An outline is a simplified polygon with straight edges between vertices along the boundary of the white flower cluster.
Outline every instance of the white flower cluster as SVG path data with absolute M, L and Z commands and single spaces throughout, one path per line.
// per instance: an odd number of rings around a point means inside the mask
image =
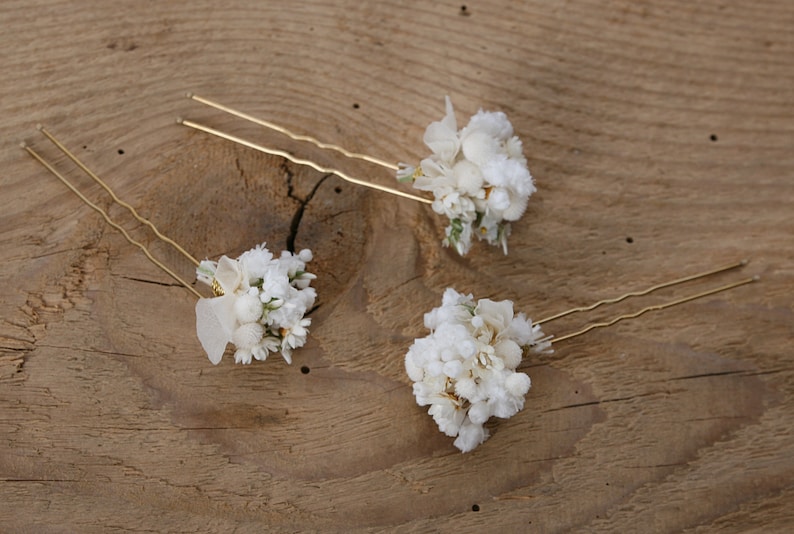
M 522 143 L 513 133 L 513 127 L 504 113 L 480 111 L 471 118 L 467 126 L 459 132 L 451 101 L 446 97 L 446 117 L 429 125 L 424 135 L 424 141 L 433 154 L 421 161 L 419 168 L 401 164 L 396 176 L 403 182 L 413 178 L 416 189 L 433 192 L 434 197 L 433 208 L 437 213 L 446 215 L 450 220 L 443 243 L 447 246 L 452 246 L 463 256 L 469 251 L 473 235 L 494 245 L 500 244 L 507 255 L 507 238 L 510 232 L 510 222 L 520 219 L 526 209 L 529 197 L 536 189 L 522 152 Z
M 250 364 L 252 359 L 265 360 L 270 352 L 280 352 L 287 363 L 291 363 L 291 351 L 305 344 L 311 319 L 303 317 L 315 302 L 316 290 L 308 285 L 316 276 L 305 271 L 307 262 L 312 260 L 312 252 L 306 248 L 296 255 L 285 250 L 280 257 L 275 259 L 264 243 L 244 253 L 235 260 L 223 256 L 217 261 L 203 260 L 197 268 L 197 280 L 212 286 L 217 297 L 199 299 L 196 308 L 198 337 L 212 364 L 219 364 L 228 342 L 236 346 L 235 363 Z
M 490 434 L 483 424 L 491 417 L 509 418 L 523 408 L 525 397 L 531 385 L 529 375 L 515 371 L 522 359 L 525 351 L 541 352 L 550 350 L 551 342 L 542 333 L 540 326 L 534 325 L 521 313 L 514 315 L 512 301 L 474 300 L 472 295 L 463 295 L 449 287 L 444 294 L 441 306 L 424 315 L 424 324 L 432 333 L 426 337 L 415 340 L 405 358 L 406 371 L 413 383 L 413 391 L 419 406 L 430 406 L 428 413 L 432 416 L 442 432 L 451 437 L 456 437 L 454 445 L 463 452 L 468 452 L 486 440 Z

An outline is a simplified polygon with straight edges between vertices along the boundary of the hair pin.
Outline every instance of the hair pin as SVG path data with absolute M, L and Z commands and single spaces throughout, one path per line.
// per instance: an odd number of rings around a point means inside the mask
M 369 155 L 353 152 L 334 144 L 322 142 L 309 135 L 297 134 L 286 128 L 191 93 L 186 93 L 190 99 L 280 133 L 296 141 L 308 142 L 322 149 L 335 151 L 349 158 L 362 160 L 394 171 L 398 180 L 412 182 L 414 189 L 432 192 L 434 199 L 430 200 L 352 177 L 336 169 L 324 167 L 281 150 L 269 148 L 190 120 L 178 119 L 179 123 L 265 153 L 286 158 L 294 163 L 335 175 L 346 181 L 431 205 L 435 212 L 447 216 L 450 222 L 445 231 L 444 246 L 452 246 L 461 256 L 468 253 L 474 236 L 493 245 L 499 245 L 507 255 L 507 239 L 511 231 L 510 223 L 519 220 L 525 212 L 529 198 L 536 189 L 523 154 L 522 144 L 505 114 L 501 112 L 478 111 L 464 128 L 459 130 L 450 98 L 446 96 L 446 114 L 442 120 L 431 123 L 426 129 L 423 140 L 432 153 L 415 166 L 402 163 L 395 164 Z
M 317 292 L 309 285 L 316 276 L 306 271 L 306 264 L 312 260 L 312 251 L 305 249 L 296 254 L 285 250 L 277 259 L 262 243 L 233 260 L 224 255 L 217 261 L 199 261 L 174 241 L 160 233 L 153 223 L 143 217 L 129 204 L 119 199 L 108 185 L 40 124 L 38 130 L 111 196 L 114 201 L 129 211 L 137 220 L 150 228 L 158 238 L 172 246 L 195 266 L 198 280 L 212 288 L 214 296 L 206 299 L 190 284 L 153 256 L 146 246 L 132 238 L 124 228 L 111 219 L 107 212 L 86 197 L 62 174 L 26 143 L 20 144 L 24 149 L 86 204 L 97 212 L 131 244 L 139 248 L 149 260 L 198 298 L 196 309 L 197 336 L 212 363 L 218 365 L 229 342 L 235 346 L 235 362 L 247 364 L 253 359 L 265 360 L 270 352 L 280 352 L 287 363 L 291 363 L 291 352 L 305 344 L 311 319 L 304 317 L 314 304 Z
M 592 310 L 602 305 L 616 303 L 634 296 L 646 295 L 654 291 L 738 268 L 747 264 L 747 260 L 654 286 L 642 291 L 627 293 L 619 297 L 600 301 L 592 305 L 568 310 L 533 323 L 524 313 L 514 314 L 512 300 L 495 301 L 488 299 L 475 300 L 471 294 L 464 295 L 451 288 L 446 289 L 440 306 L 424 315 L 424 326 L 432 332 L 425 337 L 416 339 L 405 356 L 405 369 L 413 384 L 413 390 L 418 406 L 429 406 L 428 411 L 442 432 L 455 439 L 454 445 L 463 452 L 469 452 L 489 438 L 489 430 L 483 426 L 491 417 L 508 419 L 523 408 L 531 383 L 529 375 L 516 371 L 523 359 L 532 353 L 551 352 L 552 345 L 587 333 L 594 329 L 608 327 L 620 321 L 638 317 L 648 312 L 661 310 L 741 286 L 759 280 L 755 276 L 659 304 L 645 307 L 636 312 L 617 316 L 611 320 L 592 324 L 572 333 L 554 338 L 543 333 L 541 325 L 571 314 Z

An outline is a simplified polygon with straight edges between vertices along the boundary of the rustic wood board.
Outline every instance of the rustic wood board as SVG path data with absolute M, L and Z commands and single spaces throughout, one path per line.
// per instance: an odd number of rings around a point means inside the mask
M 793 361 L 794 5 L 789 2 L 588 1 L 372 2 L 117 2 L 41 0 L 0 3 L 0 129 L 0 203 L 0 530 L 37 532 L 162 531 L 488 531 L 727 531 L 783 531 L 794 528 L 794 370 Z M 556 353 L 526 362 L 533 383 L 524 412 L 492 426 L 493 438 L 470 454 L 460 454 L 414 401 L 401 361 L 413 338 L 423 335 L 422 318 L 449 285 L 480 297 L 509 298 L 535 318 L 745 257 L 753 261 L 743 272 L 718 276 L 711 285 L 758 273 L 763 281 L 601 330 L 556 346 Z M 372 192 L 179 126 L 176 116 L 196 118 L 390 185 L 388 172 L 280 139 L 184 99 L 189 90 L 339 144 L 397 162 L 423 156 L 422 132 L 443 113 L 443 95 L 451 95 L 461 120 L 481 107 L 507 112 L 521 138 L 539 189 L 524 219 L 514 226 L 509 257 L 481 243 L 463 260 L 438 244 L 445 222 L 423 205 Z M 234 255 L 264 240 L 277 251 L 284 247 L 297 209 L 304 212 L 294 234 L 297 247 L 312 247 L 320 301 L 309 341 L 289 367 L 276 358 L 243 368 L 228 358 L 213 368 L 194 336 L 194 298 L 159 271 L 16 145 L 25 139 L 105 207 L 111 202 L 34 130 L 42 121 L 143 214 L 198 256 Z M 707 286 L 693 285 L 547 328 L 553 334 Z M 110 212 L 183 276 L 191 277 L 191 265 L 164 247 L 120 209 Z

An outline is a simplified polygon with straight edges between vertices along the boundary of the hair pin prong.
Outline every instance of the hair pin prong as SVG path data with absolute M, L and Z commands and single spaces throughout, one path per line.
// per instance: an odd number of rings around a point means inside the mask
M 435 212 L 449 218 L 442 245 L 452 247 L 462 256 L 468 254 L 474 237 L 502 248 L 504 255 L 508 253 L 507 240 L 511 232 L 511 222 L 519 220 L 525 212 L 529 198 L 536 189 L 524 155 L 522 142 L 514 133 L 513 126 L 503 112 L 488 112 L 481 109 L 471 118 L 467 126 L 459 129 L 450 98 L 446 97 L 446 114 L 442 120 L 433 122 L 426 128 L 423 140 L 432 153 L 415 165 L 390 163 L 379 158 L 351 151 L 337 145 L 320 141 L 312 136 L 297 134 L 286 128 L 188 92 L 185 97 L 213 108 L 280 133 L 296 141 L 308 142 L 319 148 L 332 150 L 351 158 L 370 162 L 395 172 L 395 178 L 401 182 L 411 182 L 414 189 L 431 192 L 434 198 L 430 200 L 353 178 L 335 169 L 325 171 L 353 183 L 429 204 Z M 282 156 L 295 163 L 320 169 L 319 165 L 293 156 L 282 151 L 266 148 L 194 122 L 182 120 L 181 123 L 263 152 Z
M 159 239 L 167 243 L 173 247 L 181 254 L 195 265 L 199 266 L 199 261 L 177 243 L 160 232 L 153 223 L 141 216 L 133 206 L 120 199 L 108 185 L 103 180 L 84 164 L 81 160 L 56 138 L 42 125 L 38 124 L 36 128 L 87 175 L 91 178 L 107 192 L 115 202 L 128 210 L 133 216 L 137 220 L 151 229 Z
M 151 254 L 146 246 L 132 238 L 125 229 L 111 219 L 106 211 L 83 195 L 70 181 L 23 141 L 20 146 L 64 184 L 86 204 L 101 215 L 107 224 L 119 231 L 129 243 L 140 249 L 149 260 L 196 296 L 196 329 L 198 338 L 212 364 L 218 364 L 230 342 L 236 347 L 235 358 L 236 363 L 251 363 L 252 359 L 263 360 L 272 352 L 280 352 L 287 363 L 291 363 L 292 351 L 305 344 L 311 319 L 304 316 L 311 310 L 316 298 L 316 290 L 309 285 L 316 276 L 306 270 L 306 264 L 312 260 L 312 252 L 306 249 L 296 254 L 286 250 L 277 258 L 262 243 L 234 260 L 223 255 L 218 261 L 204 260 L 196 263 L 197 280 L 212 287 L 214 298 L 205 298 L 189 284 Z M 106 184 L 51 134 L 39 125 L 39 130 L 87 174 L 103 187 L 115 201 L 130 210 L 138 220 L 153 229 L 158 237 L 183 251 L 183 249 L 164 236 L 147 220 L 139 216 L 132 206 L 120 200 Z M 193 258 L 184 251 L 186 257 Z
M 106 211 L 83 195 L 71 182 L 34 150 L 26 144 L 22 142 L 21 146 L 26 151 L 52 174 L 55 176 L 87 205 L 100 214 L 109 225 L 121 233 L 124 238 L 131 244 L 139 248 L 150 261 L 163 271 L 196 296 L 202 298 L 201 294 L 196 291 L 193 287 L 165 265 L 154 257 L 149 251 L 146 246 L 131 237 L 125 229 L 112 220 Z M 81 162 L 79 165 L 84 171 L 89 172 Z M 45 133 L 52 141 L 54 139 L 51 134 Z M 63 149 L 61 144 L 54 141 L 59 148 Z M 42 127 L 38 129 L 44 133 L 46 130 Z M 69 157 L 77 162 L 77 158 L 72 156 Z M 68 151 L 63 151 L 69 155 Z
M 561 318 L 574 313 L 589 311 L 593 310 L 603 305 L 617 303 L 631 297 L 642 296 L 646 295 L 658 290 L 709 276 L 731 270 L 747 265 L 748 260 L 744 259 L 725 266 L 692 275 L 687 276 L 652 286 L 644 290 L 630 292 L 614 298 L 602 300 L 588 306 L 578 307 L 567 310 L 534 322 L 539 325 Z
M 188 98 L 216 109 L 280 133 L 296 141 L 304 142 L 308 142 L 322 149 L 332 150 L 338 152 L 351 159 L 357 159 L 372 163 L 393 171 L 399 170 L 399 166 L 376 157 L 365 154 L 350 151 L 338 145 L 323 142 L 309 135 L 297 134 L 284 127 L 263 119 L 258 118 L 243 112 L 188 92 L 185 96 Z
M 463 452 L 468 452 L 487 440 L 491 431 L 484 425 L 491 417 L 510 418 L 524 407 L 525 397 L 531 386 L 531 379 L 527 374 L 519 371 L 519 367 L 529 354 L 550 352 L 553 344 L 572 339 L 598 328 L 608 327 L 626 319 L 636 318 L 648 312 L 665 309 L 757 281 L 760 277 L 755 276 L 655 305 L 645 307 L 636 312 L 619 316 L 607 322 L 595 323 L 575 332 L 555 338 L 544 333 L 540 325 L 531 321 L 523 312 L 515 313 L 512 300 L 474 299 L 473 295 L 462 294 L 450 287 L 445 290 L 441 305 L 424 314 L 424 326 L 431 332 L 427 336 L 415 339 L 405 357 L 405 370 L 413 384 L 413 391 L 417 404 L 429 407 L 428 411 L 442 432 L 455 439 L 454 445 Z
M 551 339 L 552 344 L 571 339 L 587 333 L 595 329 L 609 327 L 623 320 L 628 319 L 636 318 L 650 311 L 657 311 L 665 309 L 701 298 L 745 285 L 760 280 L 760 276 L 754 276 L 745 279 L 691 295 L 660 304 L 648 306 L 636 312 L 618 316 L 606 322 L 594 323 L 578 331 Z
M 185 119 L 180 119 L 178 122 L 183 125 L 227 140 L 258 151 L 264 153 L 284 158 L 296 164 L 310 167 L 319 172 L 331 174 L 336 176 L 348 182 L 416 201 L 428 204 L 432 204 L 432 200 L 427 199 L 391 188 L 372 183 L 352 177 L 345 173 L 337 169 L 326 167 L 309 160 L 297 157 L 288 152 L 282 150 L 269 148 L 213 128 Z

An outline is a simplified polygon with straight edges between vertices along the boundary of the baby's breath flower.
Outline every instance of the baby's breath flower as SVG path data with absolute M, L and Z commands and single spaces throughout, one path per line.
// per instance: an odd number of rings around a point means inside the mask
M 428 336 L 415 340 L 406 355 L 405 366 L 409 378 L 414 382 L 413 391 L 419 406 L 430 406 L 428 411 L 442 432 L 451 437 L 457 437 L 453 444 L 463 452 L 468 452 L 488 438 L 488 430 L 482 426 L 491 417 L 509 418 L 523 408 L 526 395 L 531 385 L 530 376 L 516 371 L 525 349 L 532 352 L 549 352 L 551 344 L 538 325 L 534 325 L 521 313 L 514 315 L 512 300 L 494 301 L 485 298 L 475 302 L 472 295 L 463 295 L 449 287 L 445 292 L 440 306 L 425 314 L 425 326 L 432 331 Z
M 433 153 L 416 167 L 400 163 L 396 178 L 401 181 L 412 181 L 416 189 L 433 192 L 435 201 L 431 204 L 435 212 L 449 217 L 450 223 L 445 232 L 444 245 L 453 247 L 463 256 L 469 251 L 473 235 L 491 244 L 501 246 L 506 255 L 510 226 L 506 221 L 516 221 L 523 215 L 530 195 L 536 190 L 522 151 L 521 141 L 514 135 L 512 126 L 504 113 L 480 111 L 471 118 L 467 126 L 459 131 L 450 98 L 446 97 L 446 116 L 440 121 L 431 123 L 426 130 L 423 140 Z
M 315 276 L 304 269 L 313 256 L 307 248 L 296 254 L 286 251 L 275 259 L 264 243 L 244 253 L 235 261 L 223 255 L 217 262 L 206 260 L 202 261 L 197 269 L 197 280 L 218 289 L 216 298 L 201 298 L 196 305 L 198 337 L 212 364 L 219 364 L 228 342 L 235 346 L 235 363 L 251 364 L 252 359 L 265 360 L 270 352 L 281 352 L 283 358 L 290 364 L 292 351 L 305 344 L 311 319 L 303 317 L 315 303 L 316 291 L 309 285 Z

